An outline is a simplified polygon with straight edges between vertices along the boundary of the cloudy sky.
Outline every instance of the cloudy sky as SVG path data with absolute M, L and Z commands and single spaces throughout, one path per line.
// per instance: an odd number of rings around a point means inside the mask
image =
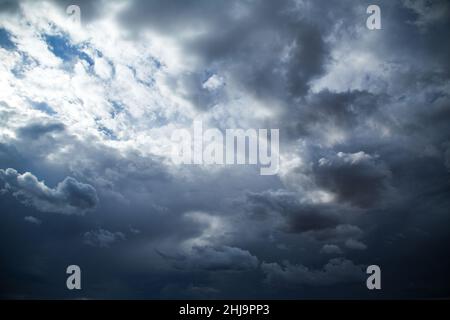
M 400 1 L 250 0 L 208 1 L 20 1 L 0 0 L 0 298 L 396 298 L 449 296 L 450 194 L 450 4 L 446 1 L 406 0 Z M 171 160 L 171 134 L 175 129 L 191 127 L 195 118 L 215 128 L 278 128 L 280 133 L 280 167 L 277 175 L 261 176 L 257 165 L 175 165 Z M 382 291 L 366 290 L 366 266 L 378 264 L 382 271 Z M 66 268 L 73 263 L 82 269 L 82 291 L 66 289 Z M 368 30 L 366 8 L 371 4 L 380 5 L 382 30 Z M 69 3 L 81 7 L 81 24 L 65 14 Z

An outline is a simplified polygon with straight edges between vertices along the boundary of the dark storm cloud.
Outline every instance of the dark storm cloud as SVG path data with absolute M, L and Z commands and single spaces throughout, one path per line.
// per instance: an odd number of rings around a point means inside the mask
M 22 166 L 26 166 L 31 162 L 27 159 L 20 153 L 18 151 L 13 145 L 8 144 L 0 143 L 0 166 L 4 168 L 4 167 L 8 167 L 21 168 Z
M 332 244 L 326 244 L 322 246 L 321 253 L 332 255 L 341 255 L 342 253 L 342 251 L 339 246 Z
M 276 287 L 279 286 L 328 286 L 337 284 L 342 282 L 346 283 L 357 282 L 362 282 L 365 276 L 364 266 L 360 265 L 355 265 L 352 261 L 342 258 L 334 258 L 329 261 L 322 269 L 312 270 L 302 265 L 294 265 L 286 262 L 282 265 L 275 263 L 262 263 L 262 269 L 266 276 L 265 280 L 271 285 Z
M 292 48 L 289 54 L 290 61 L 286 67 L 287 71 L 287 83 L 289 92 L 295 96 L 303 96 L 309 91 L 309 81 L 315 77 L 323 73 L 327 55 L 328 53 L 328 49 L 322 37 L 321 32 L 316 28 L 302 25 L 298 26 L 299 31 Z
M 174 75 L 167 83 L 174 93 L 184 91 L 183 95 L 204 113 L 218 103 L 228 103 L 228 89 L 235 85 L 245 94 L 257 96 L 274 111 L 267 121 L 256 125 L 278 127 L 283 141 L 281 149 L 300 159 L 301 166 L 286 169 L 280 177 L 263 178 L 248 175 L 249 171 L 229 170 L 217 175 L 192 168 L 193 180 L 171 174 L 160 158 L 129 150 L 118 150 L 104 145 L 94 136 L 79 137 L 71 134 L 69 128 L 51 118 L 55 113 L 15 128 L 11 139 L 0 142 L 0 167 L 17 169 L 0 170 L 2 216 L 0 249 L 0 297 L 77 297 L 77 293 L 60 289 L 65 280 L 61 272 L 75 258 L 89 278 L 83 292 L 86 296 L 123 298 L 256 297 L 366 297 L 370 294 L 364 287 L 363 265 L 376 263 L 381 265 L 386 286 L 380 297 L 448 297 L 448 216 L 450 184 L 449 77 L 449 8 L 445 1 L 380 1 L 383 30 L 365 31 L 367 1 L 137 1 L 128 2 L 119 16 L 120 26 L 138 45 L 141 33 L 150 30 L 173 39 L 187 57 L 194 56 L 198 61 L 192 72 Z M 332 60 L 335 49 L 349 47 L 369 55 L 359 70 L 355 60 L 343 66 L 334 79 L 342 85 L 342 90 L 326 88 L 313 92 L 313 82 L 328 74 L 339 61 Z M 186 244 L 203 236 L 209 224 L 184 218 L 188 210 L 201 210 L 230 224 L 231 231 L 201 239 L 211 243 L 186 248 Z M 84 24 L 104 17 L 107 2 L 99 1 L 57 1 L 63 11 L 68 4 L 79 4 Z M 381 61 L 380 68 L 367 75 L 360 89 L 346 88 L 344 79 L 357 79 L 363 67 Z M 213 73 L 225 78 L 225 85 L 218 90 L 207 90 L 202 85 Z M 327 203 L 312 202 L 308 195 L 315 188 L 332 193 Z M 7 129 L 14 107 L 1 108 L 0 124 Z M 18 10 L 18 2 L 0 1 L 2 15 Z M 95 215 L 52 215 L 45 212 L 77 213 L 95 209 Z M 328 261 L 327 254 L 343 256 Z M 9 137 L 10 132 L 2 132 L 0 138 Z M 46 106 L 32 105 L 38 109 L 48 110 Z M 355 292 L 352 283 L 363 289 Z M 341 136 L 332 140 L 335 130 Z
M 106 248 L 110 247 L 114 243 L 125 240 L 125 235 L 121 232 L 113 232 L 103 229 L 94 230 L 84 233 L 83 238 L 84 243 L 95 247 Z
M 242 271 L 250 269 L 255 269 L 258 265 L 258 259 L 249 252 L 245 250 L 236 247 L 222 246 L 196 246 L 198 245 L 192 247 L 192 252 L 187 255 L 172 256 L 159 252 L 163 257 L 172 263 L 175 267 L 180 269 L 214 271 Z
M 30 205 L 43 212 L 53 212 L 65 214 L 83 214 L 96 206 L 98 201 L 96 190 L 90 185 L 82 183 L 71 177 L 67 177 L 54 188 L 49 188 L 44 182 L 40 181 L 32 174 L 28 172 L 21 174 L 13 169 L 9 168 L 5 170 L 0 169 L 0 180 L 2 183 L 2 192 L 9 192 L 26 205 Z
M 267 223 L 273 223 L 270 221 L 280 221 L 276 218 L 281 218 L 281 223 L 277 222 L 274 226 L 287 235 L 299 235 L 305 238 L 329 247 L 329 250 L 320 249 L 326 253 L 331 253 L 330 250 L 334 253 L 342 253 L 341 247 L 352 250 L 364 250 L 368 247 L 362 240 L 365 236 L 364 231 L 356 225 L 353 225 L 354 217 L 360 217 L 359 211 L 347 206 L 336 203 L 320 204 L 306 203 L 302 203 L 296 194 L 280 191 L 267 191 L 260 193 L 248 193 L 246 207 L 252 217 L 266 219 Z
M 17 154 L 16 159 L 24 159 L 17 164 L 9 156 L 5 160 L 5 165 L 21 171 L 22 165 L 26 165 L 25 170 L 30 171 L 38 175 L 44 174 L 42 166 L 38 166 L 38 162 L 43 161 L 52 153 L 64 146 L 70 145 L 77 140 L 67 132 L 65 125 L 58 121 L 52 120 L 45 118 L 36 117 L 36 118 L 15 130 L 15 137 L 14 141 L 10 141 L 4 146 L 13 150 Z M 58 179 L 63 179 L 63 176 Z
M 450 143 L 448 143 L 447 145 L 446 143 L 445 159 L 445 164 L 448 170 L 450 171 Z
M 200 59 L 206 68 L 224 70 L 225 74 L 247 89 L 249 93 L 264 97 L 294 97 L 303 96 L 308 90 L 310 81 L 324 72 L 324 67 L 328 57 L 329 49 L 324 39 L 328 25 L 304 19 L 294 1 L 257 1 L 253 2 L 241 1 L 174 1 L 167 3 L 159 1 L 134 1 L 121 15 L 121 21 L 124 27 L 139 32 L 143 27 L 173 36 L 187 30 L 204 30 L 200 35 L 189 39 L 180 35 L 178 39 L 186 52 Z M 191 87 L 195 96 L 191 99 L 198 108 L 205 108 L 204 100 L 198 100 L 203 91 Z M 189 82 L 198 82 L 198 75 L 186 76 L 193 77 Z
M 247 193 L 247 197 L 248 207 L 251 212 L 258 215 L 264 214 L 266 215 L 274 212 L 284 217 L 286 224 L 282 227 L 286 232 L 299 233 L 315 230 L 327 229 L 337 226 L 342 218 L 338 214 L 335 207 L 321 204 L 318 205 L 301 203 L 295 194 L 288 193 L 281 191 L 275 192 L 271 191 L 267 191 L 262 193 Z
M 309 233 L 316 239 L 320 241 L 339 243 L 345 244 L 348 240 L 353 240 L 361 238 L 364 234 L 362 230 L 357 226 L 349 224 L 341 224 L 334 227 L 320 230 L 313 230 Z
M 323 211 L 327 212 L 323 208 L 311 206 L 305 206 L 305 208 L 298 208 L 296 212 L 291 214 L 288 218 L 286 230 L 289 232 L 299 233 L 314 230 L 326 229 L 337 225 L 339 220 L 336 216 L 330 215 Z
M 185 75 L 177 75 L 175 79 L 170 79 L 169 84 L 176 90 L 180 89 L 184 93 L 184 97 L 193 103 L 195 107 L 200 109 L 205 110 L 212 107 L 219 102 L 223 103 L 227 101 L 227 97 L 223 90 L 208 90 L 204 85 L 213 73 L 211 71 L 207 72 L 196 72 Z
M 50 154 L 58 154 L 63 146 L 72 156 L 64 163 L 55 163 L 49 171 L 56 171 L 56 167 L 61 170 L 60 175 L 70 175 L 88 182 L 96 188 L 100 188 L 104 192 L 112 192 L 118 195 L 123 191 L 129 190 L 133 193 L 141 189 L 145 189 L 148 181 L 161 182 L 170 180 L 167 170 L 161 163 L 161 159 L 155 156 L 143 156 L 140 152 L 131 150 L 123 153 L 107 146 L 96 143 L 88 143 L 70 132 L 69 128 L 61 123 L 45 118 L 39 118 L 15 130 L 17 138 L 12 145 L 4 145 L 3 148 L 13 149 L 17 154 L 14 159 L 32 159 L 35 164 L 39 158 L 43 163 Z M 33 170 L 43 171 L 44 164 L 33 166 Z M 9 167 L 11 159 L 5 154 L 5 161 Z M 98 141 L 98 137 L 91 137 L 91 142 Z M 0 156 L 2 156 L 2 144 L 0 145 Z
M 306 96 L 302 103 L 293 106 L 286 114 L 283 123 L 289 138 L 308 137 L 314 138 L 321 135 L 326 129 L 333 128 L 337 128 L 346 132 L 352 132 L 359 126 L 365 126 L 366 119 L 373 118 L 379 110 L 380 104 L 387 99 L 381 95 L 377 95 L 366 91 L 357 90 L 344 92 L 332 92 L 328 90 L 324 90 L 317 93 L 312 93 Z
M 321 158 L 315 169 L 315 178 L 318 185 L 336 194 L 339 201 L 348 202 L 354 205 L 362 207 L 369 207 L 375 204 L 379 205 L 379 203 L 382 199 L 387 197 L 387 192 L 390 191 L 389 186 L 389 180 L 391 173 L 384 163 L 376 158 L 361 151 L 353 154 L 348 154 L 340 152 L 336 155 L 329 158 Z

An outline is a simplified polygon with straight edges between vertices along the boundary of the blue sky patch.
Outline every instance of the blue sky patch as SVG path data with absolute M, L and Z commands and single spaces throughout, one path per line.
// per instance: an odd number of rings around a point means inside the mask
M 2 47 L 8 50 L 14 50 L 16 47 L 15 43 L 11 40 L 11 35 L 6 29 L 2 28 L 0 28 L 0 47 Z
M 86 61 L 90 66 L 94 66 L 94 62 L 92 58 L 87 54 L 79 49 L 78 47 L 71 44 L 66 36 L 54 35 L 44 35 L 44 38 L 51 52 L 56 56 L 60 58 L 65 62 L 71 62 L 78 58 Z
M 112 130 L 102 125 L 98 125 L 98 130 L 106 137 L 111 140 L 118 140 L 117 137 Z
M 43 112 L 44 112 L 49 115 L 53 115 L 57 113 L 45 102 L 31 102 L 31 104 L 33 107 L 34 108 Z
M 111 104 L 113 108 L 112 109 L 111 114 L 112 118 L 115 118 L 120 113 L 125 111 L 125 107 L 123 106 L 121 102 L 115 101 L 110 101 Z

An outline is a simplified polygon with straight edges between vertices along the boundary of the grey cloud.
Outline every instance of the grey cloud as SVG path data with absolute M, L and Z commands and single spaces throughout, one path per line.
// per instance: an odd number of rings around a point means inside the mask
M 315 168 L 315 178 L 318 185 L 336 194 L 340 201 L 351 203 L 353 205 L 363 207 L 369 207 L 378 203 L 389 190 L 389 180 L 391 173 L 384 163 L 375 157 L 361 151 L 356 153 L 347 153 L 339 152 L 337 155 L 326 158 L 321 158 Z
M 207 116 L 210 108 L 218 103 L 224 110 L 235 95 L 254 96 L 269 109 L 267 119 L 260 121 L 258 110 L 248 106 L 256 127 L 280 128 L 281 150 L 303 163 L 279 177 L 260 177 L 236 167 L 217 175 L 194 167 L 185 170 L 195 178 L 189 180 L 175 174 L 158 158 L 123 149 L 119 152 L 89 135 L 70 136 L 71 130 L 58 123 L 58 116 L 50 112 L 21 127 L 12 135 L 0 135 L 0 168 L 14 168 L 20 172 L 30 171 L 47 180 L 46 184 L 36 181 L 22 185 L 14 178 L 7 188 L 2 186 L 7 169 L 0 174 L 0 188 L 14 195 L 0 197 L 2 215 L 0 260 L 2 264 L 0 296 L 65 297 L 70 295 L 49 272 L 71 257 L 78 257 L 94 280 L 82 293 L 94 297 L 135 298 L 214 297 L 222 298 L 251 297 L 275 298 L 322 297 L 369 297 L 359 263 L 377 261 L 386 266 L 383 275 L 390 284 L 382 290 L 382 297 L 448 297 L 448 227 L 450 151 L 449 146 L 449 42 L 445 41 L 450 19 L 444 1 L 419 1 L 380 1 L 383 29 L 378 31 L 365 30 L 367 2 L 317 0 L 311 1 L 136 1 L 128 2 L 119 14 L 120 25 L 114 26 L 131 36 L 126 40 L 138 48 L 147 29 L 171 38 L 184 56 L 198 62 L 189 74 L 176 74 L 167 83 L 169 91 L 180 92 Z M 372 80 L 378 74 L 368 74 L 358 90 L 342 88 L 340 93 L 326 86 L 318 91 L 311 91 L 312 82 L 328 75 L 337 62 L 332 58 L 348 48 L 361 52 L 362 63 L 378 63 L 382 80 Z M 226 232 L 218 232 L 210 246 L 196 246 L 186 251 L 179 249 L 188 241 L 203 236 L 207 224 L 182 218 L 186 210 L 207 211 L 227 224 Z M 25 217 L 34 217 L 35 210 L 70 213 L 90 211 L 96 203 L 96 214 L 83 217 L 52 215 L 38 228 L 28 226 L 26 234 L 21 231 Z M 84 24 L 104 17 L 110 2 L 78 0 Z M 13 130 L 18 122 L 12 117 L 14 102 L 0 102 L 0 126 Z M 336 81 L 361 77 L 358 61 L 332 75 Z M 225 77 L 226 85 L 213 92 L 202 86 L 212 73 Z M 309 200 L 309 191 L 328 191 L 336 196 L 326 204 Z M 18 2 L 0 0 L 0 11 L 8 6 L 18 8 Z M 111 246 L 111 250 L 88 250 L 85 244 L 101 247 Z M 122 233 L 107 230 L 123 230 L 132 225 L 126 242 Z M 88 183 L 96 189 L 80 188 L 79 180 Z M 57 1 L 63 11 L 72 2 Z M 28 68 L 24 59 L 20 66 L 25 77 Z M 336 255 L 347 257 L 327 262 L 323 260 Z M 165 253 L 158 256 L 152 248 L 164 248 Z M 240 114 L 229 114 L 230 120 L 240 120 Z M 261 291 L 263 276 L 270 286 Z M 109 201 L 99 201 L 93 195 L 97 193 Z M 48 182 L 62 181 L 52 189 Z M 342 138 L 333 140 L 335 130 Z M 14 196 L 31 206 L 23 206 Z M 183 31 L 193 31 L 189 38 Z
M 158 1 L 135 1 L 121 14 L 120 19 L 125 28 L 133 30 L 141 30 L 145 27 L 173 36 L 187 30 L 195 30 L 199 28 L 205 31 L 199 36 L 192 38 L 177 37 L 179 42 L 189 54 L 193 54 L 210 69 L 223 69 L 227 75 L 251 93 L 264 97 L 270 96 L 280 98 L 289 95 L 293 97 L 303 96 L 309 89 L 309 81 L 323 73 L 329 50 L 324 38 L 325 24 L 320 25 L 302 17 L 297 4 L 293 1 L 278 1 L 274 2 L 260 1 L 251 2 L 233 1 L 217 1 L 213 3 L 206 1 L 177 1 L 169 3 Z M 201 82 L 193 77 L 191 83 L 197 82 L 197 89 L 191 84 L 193 102 L 204 103 L 206 96 L 200 89 Z
M 25 221 L 33 224 L 39 225 L 43 222 L 41 220 L 35 217 L 31 216 L 28 216 L 24 217 L 24 219 Z
M 266 215 L 272 212 L 281 215 L 284 219 L 285 223 L 282 227 L 283 230 L 290 233 L 304 233 L 310 231 L 314 231 L 332 228 L 337 226 L 343 218 L 337 211 L 335 207 L 325 204 L 317 204 L 301 203 L 298 194 L 280 191 L 265 191 L 261 193 L 257 193 L 247 192 L 247 202 L 248 210 L 253 213 Z
M 125 240 L 125 235 L 121 232 L 113 232 L 103 229 L 97 229 L 99 230 L 94 230 L 84 233 L 83 238 L 84 243 L 91 246 L 102 248 L 108 248 L 113 244 L 117 242 Z
M 0 3 L 0 13 L 7 12 L 7 13 L 12 12 L 17 12 L 19 9 L 19 3 L 18 1 L 10 0 L 1 0 Z
M 321 32 L 316 28 L 308 26 L 309 25 L 303 26 L 298 26 L 299 31 L 294 42 L 294 44 L 289 53 L 290 58 L 289 63 L 286 67 L 287 71 L 287 83 L 289 92 L 295 96 L 303 96 L 309 91 L 309 81 L 322 74 L 323 73 L 328 53 L 328 48 L 323 40 Z
M 288 110 L 283 121 L 288 134 L 292 138 L 308 136 L 321 138 L 320 136 L 325 129 L 332 128 L 337 128 L 347 132 L 355 130 L 357 126 L 363 126 L 367 129 L 365 120 L 372 117 L 378 111 L 380 104 L 387 98 L 369 92 L 357 90 L 337 93 L 325 90 L 315 93 L 311 93 L 307 95 L 301 105 L 295 105 Z
M 3 184 L 2 188 L 5 192 L 9 192 L 26 205 L 30 205 L 43 212 L 53 212 L 65 214 L 83 214 L 88 211 L 94 209 L 98 202 L 96 191 L 91 185 L 81 183 L 71 177 L 67 177 L 54 188 L 49 188 L 43 181 L 39 181 L 32 173 L 26 172 L 22 174 L 11 168 L 5 170 L 0 168 L 0 180 Z
M 445 160 L 444 158 L 445 165 L 450 172 L 450 143 L 448 143 L 447 146 L 447 148 L 445 152 Z
M 211 287 L 207 287 L 195 286 L 192 285 L 188 287 L 188 290 L 192 292 L 195 296 L 204 297 L 213 297 L 217 295 L 220 291 L 220 290 Z
M 367 249 L 367 246 L 363 243 L 360 241 L 351 238 L 347 240 L 346 239 L 345 245 L 347 248 L 357 250 L 363 250 Z
M 276 263 L 262 263 L 262 269 L 266 276 L 266 282 L 273 286 L 327 286 L 334 285 L 340 283 L 349 283 L 363 281 L 365 274 L 363 265 L 355 265 L 352 261 L 342 258 L 336 258 L 331 260 L 321 269 L 310 269 L 302 265 L 294 265 L 286 261 L 282 266 Z
M 66 129 L 66 126 L 60 122 L 46 118 L 37 118 L 16 129 L 16 139 L 10 142 L 24 158 L 32 158 L 34 162 L 41 158 L 45 159 L 56 150 L 58 150 L 63 145 L 67 145 L 71 139 Z
M 332 244 L 324 244 L 321 250 L 322 253 L 329 254 L 334 254 L 338 255 L 342 254 L 342 251 L 339 246 Z
M 42 121 L 40 122 L 36 122 L 28 124 L 25 126 L 18 129 L 18 133 L 22 138 L 29 139 L 38 139 L 42 136 L 52 133 L 57 133 L 61 132 L 65 130 L 65 126 L 61 123 L 55 122 L 48 122 Z
M 248 251 L 236 247 L 224 246 L 192 246 L 192 252 L 188 255 L 182 255 L 175 257 L 160 253 L 162 255 L 171 262 L 173 263 L 176 268 L 192 270 L 197 270 L 218 271 L 222 270 L 235 271 L 242 271 L 250 269 L 255 269 L 258 265 L 258 259 Z
M 315 205 L 317 206 L 309 205 L 298 207 L 295 211 L 288 213 L 286 224 L 287 223 L 286 231 L 290 232 L 294 232 L 294 233 L 325 229 L 336 226 L 339 222 L 339 217 L 336 213 L 332 211 L 330 212 L 331 207 Z
M 357 226 L 349 224 L 339 224 L 333 228 L 329 228 L 320 230 L 312 230 L 308 233 L 316 239 L 320 241 L 325 241 L 337 243 L 341 243 L 346 241 L 349 239 L 358 239 L 364 236 L 363 230 Z
M 329 203 L 319 203 L 315 204 L 302 202 L 299 195 L 295 193 L 279 190 L 277 191 L 266 191 L 259 193 L 248 192 L 247 195 L 246 209 L 254 219 L 267 219 L 266 222 L 272 224 L 273 226 L 287 235 L 297 234 L 314 241 L 324 244 L 321 251 L 325 253 L 341 254 L 343 248 L 362 250 L 366 249 L 366 245 L 360 241 L 367 235 L 358 225 L 351 224 L 361 218 L 362 211 L 348 206 L 333 202 Z
M 195 107 L 200 109 L 205 110 L 212 107 L 220 102 L 222 104 L 227 102 L 228 98 L 224 92 L 219 89 L 215 91 L 205 89 L 204 84 L 209 78 L 211 76 L 210 73 L 201 72 L 187 74 L 179 74 L 172 78 L 168 81 L 175 91 L 183 92 L 184 97 L 193 103 Z
M 422 28 L 426 28 L 430 25 L 438 23 L 445 22 L 445 20 L 450 14 L 450 7 L 449 3 L 444 0 L 431 1 L 421 0 L 402 0 L 402 4 L 407 8 L 412 10 L 417 15 L 415 20 L 411 21 Z

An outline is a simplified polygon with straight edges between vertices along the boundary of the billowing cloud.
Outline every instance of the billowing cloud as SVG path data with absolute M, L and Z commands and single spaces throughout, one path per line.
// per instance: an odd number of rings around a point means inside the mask
M 247 202 L 248 208 L 253 214 L 262 215 L 275 214 L 280 215 L 284 218 L 284 222 L 281 227 L 284 231 L 292 233 L 305 233 L 311 231 L 315 231 L 324 230 L 338 226 L 345 216 L 337 211 L 335 207 L 325 204 L 303 203 L 297 194 L 281 190 L 275 191 L 270 190 L 260 193 L 247 193 Z
M 82 183 L 71 177 L 67 177 L 61 182 L 57 184 L 55 188 L 49 188 L 43 181 L 39 181 L 32 173 L 28 172 L 21 174 L 14 169 L 9 168 L 5 170 L 0 168 L 0 180 L 2 183 L 2 191 L 11 193 L 15 197 L 23 203 L 34 207 L 38 210 L 44 212 L 54 212 L 64 214 L 82 214 L 94 208 L 98 202 L 96 191 L 91 185 Z

